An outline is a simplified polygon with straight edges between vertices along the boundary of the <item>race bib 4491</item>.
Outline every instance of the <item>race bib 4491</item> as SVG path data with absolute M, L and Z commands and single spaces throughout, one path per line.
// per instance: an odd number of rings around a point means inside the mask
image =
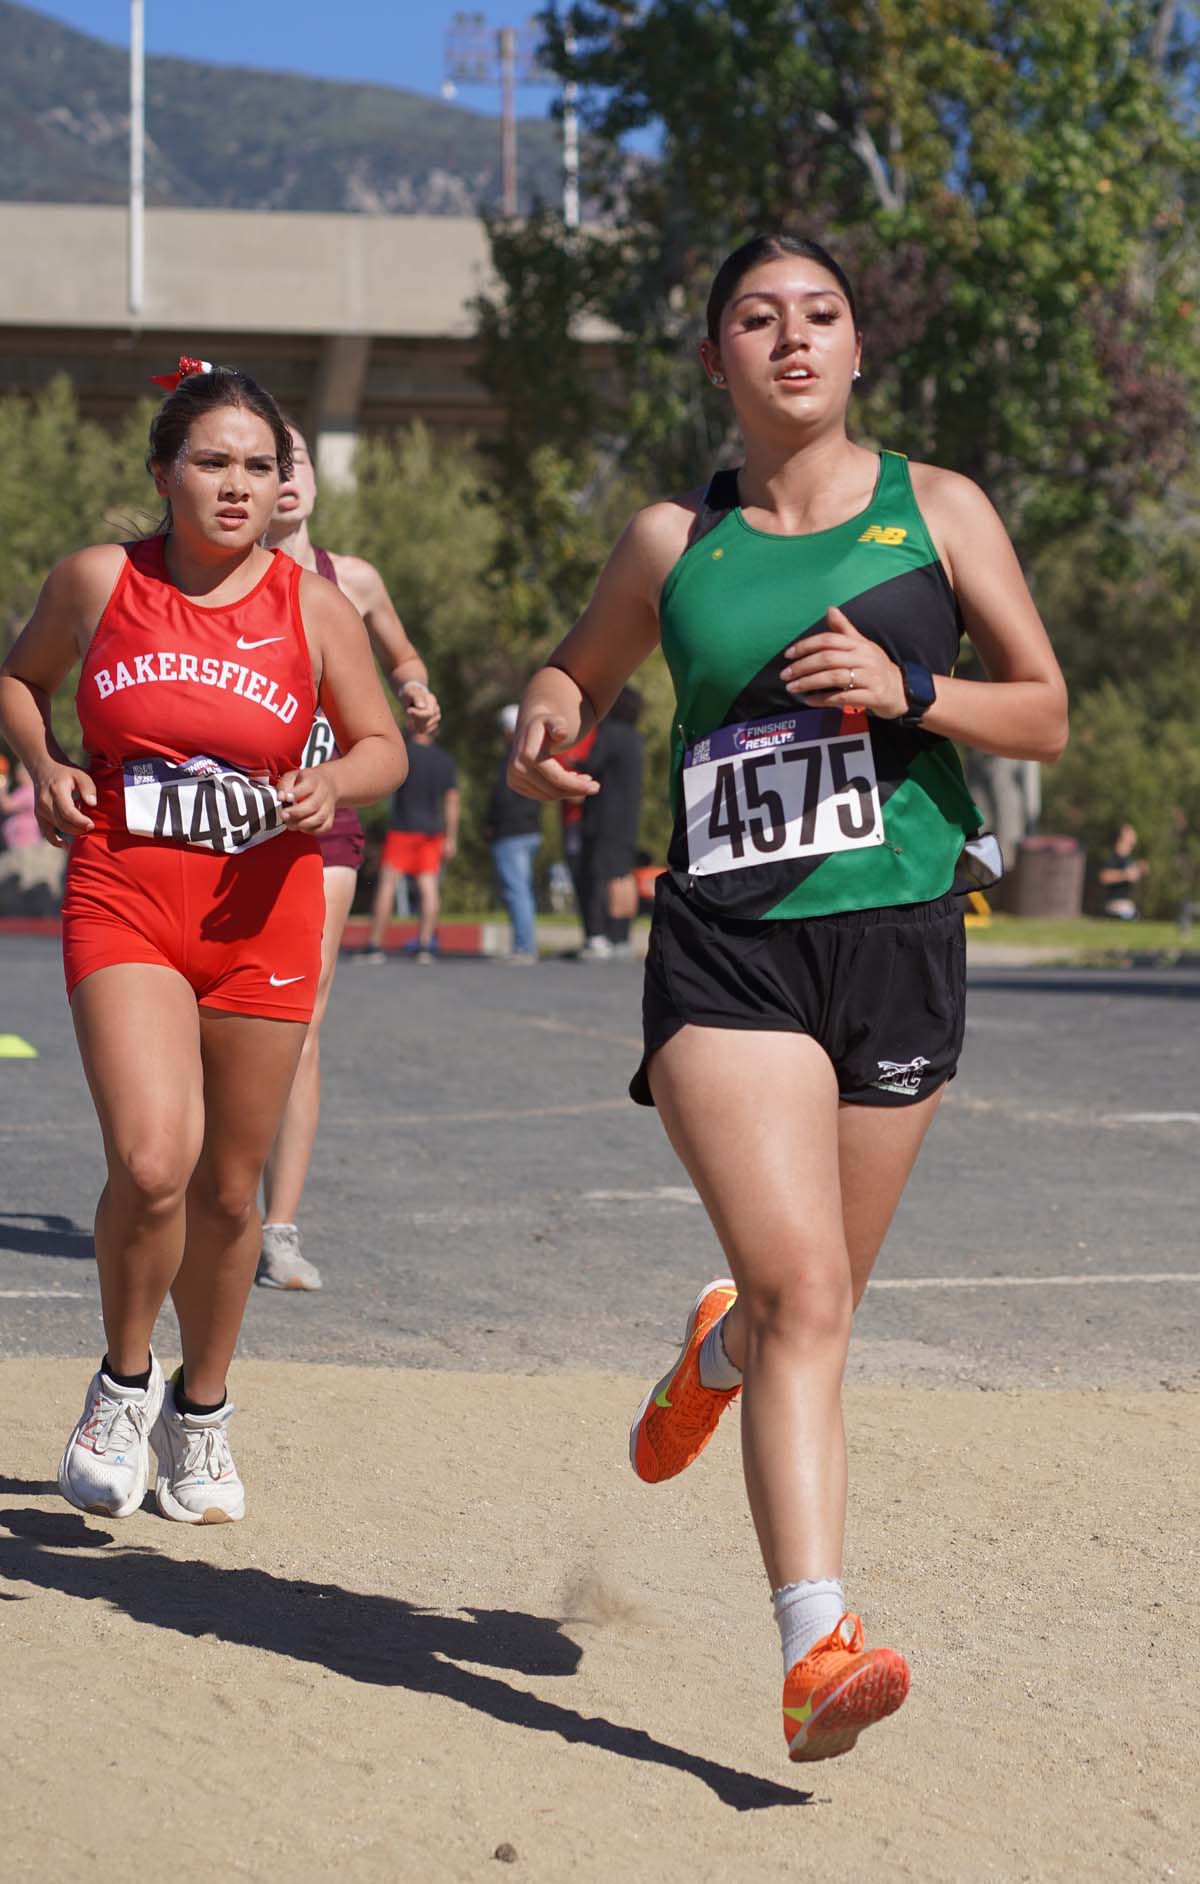
M 159 759 L 134 760 L 124 766 L 124 798 L 126 827 L 132 834 L 176 841 L 218 853 L 235 853 L 279 835 L 284 829 L 279 798 L 267 779 L 248 775 L 203 754 L 178 765 Z
M 720 728 L 686 749 L 681 780 L 686 808 L 689 874 L 700 876 L 735 871 L 778 860 L 801 859 L 880 845 L 885 837 L 868 717 L 862 710 L 806 708 L 774 718 Z

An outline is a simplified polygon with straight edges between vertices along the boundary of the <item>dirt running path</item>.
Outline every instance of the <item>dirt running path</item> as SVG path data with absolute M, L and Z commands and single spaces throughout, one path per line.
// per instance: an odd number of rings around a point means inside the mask
M 847 1583 L 873 1638 L 902 1646 L 914 1666 L 910 1702 L 844 1760 L 805 1769 L 783 1759 L 774 1632 L 740 1487 L 735 1431 L 723 1432 L 695 1471 L 656 1492 L 637 1486 L 623 1457 L 625 1423 L 645 1383 L 584 1376 L 529 1378 L 240 1363 L 238 1453 L 251 1501 L 244 1525 L 191 1530 L 144 1514 L 116 1524 L 70 1512 L 51 1485 L 58 1452 L 86 1382 L 80 1363 L 20 1359 L 0 1364 L 6 1434 L 0 1490 L 0 1642 L 3 1652 L 0 1866 L 7 1881 L 161 1874 L 180 1884 L 251 1878 L 279 1884 L 447 1884 L 508 1876 L 534 1884 L 814 1880 L 830 1884 L 1196 1879 L 1200 1839 L 1195 1688 L 1200 1401 L 1192 1395 L 856 1390 L 849 1402 L 855 1488 Z

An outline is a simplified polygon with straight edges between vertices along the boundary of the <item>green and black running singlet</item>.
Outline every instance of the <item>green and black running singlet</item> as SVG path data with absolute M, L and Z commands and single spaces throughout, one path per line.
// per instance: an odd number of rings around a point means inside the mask
M 667 577 L 659 604 L 663 650 L 675 684 L 677 706 L 672 773 L 675 822 L 667 864 L 690 899 L 733 917 L 787 919 L 933 900 L 951 889 L 960 855 L 983 821 L 966 788 L 957 751 L 947 739 L 862 712 L 808 706 L 784 690 L 784 650 L 804 634 L 822 631 L 829 606 L 841 608 L 858 631 L 898 661 L 919 661 L 935 674 L 949 675 L 958 656 L 962 626 L 957 603 L 914 496 L 905 456 L 885 450 L 873 498 L 864 512 L 836 527 L 796 537 L 755 531 L 741 513 L 734 469 L 715 474 L 683 555 Z

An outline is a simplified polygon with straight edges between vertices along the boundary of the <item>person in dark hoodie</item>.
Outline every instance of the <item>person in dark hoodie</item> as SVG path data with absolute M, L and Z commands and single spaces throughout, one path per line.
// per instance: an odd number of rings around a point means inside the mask
M 630 926 L 638 908 L 635 876 L 645 744 L 637 726 L 643 699 L 637 689 L 625 685 L 599 728 L 587 761 L 587 772 L 601 782 L 602 791 L 584 801 L 582 813 L 582 872 L 585 885 L 585 939 L 580 957 L 589 961 L 630 955 Z

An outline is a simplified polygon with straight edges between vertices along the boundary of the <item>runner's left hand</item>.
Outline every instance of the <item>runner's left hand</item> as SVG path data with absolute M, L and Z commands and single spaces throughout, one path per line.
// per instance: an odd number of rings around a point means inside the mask
M 338 803 L 336 788 L 328 774 L 332 767 L 318 766 L 289 772 L 280 778 L 277 789 L 283 808 L 282 819 L 286 827 L 313 835 L 320 835 L 331 828 Z
M 883 719 L 897 719 L 908 709 L 901 670 L 879 644 L 862 635 L 839 608 L 831 607 L 826 613 L 827 630 L 805 636 L 786 650 L 781 676 L 788 692 L 812 705 L 865 710 Z
M 410 727 L 416 733 L 431 734 L 435 733 L 441 721 L 442 711 L 437 698 L 425 684 L 414 680 L 404 683 L 399 693 Z

